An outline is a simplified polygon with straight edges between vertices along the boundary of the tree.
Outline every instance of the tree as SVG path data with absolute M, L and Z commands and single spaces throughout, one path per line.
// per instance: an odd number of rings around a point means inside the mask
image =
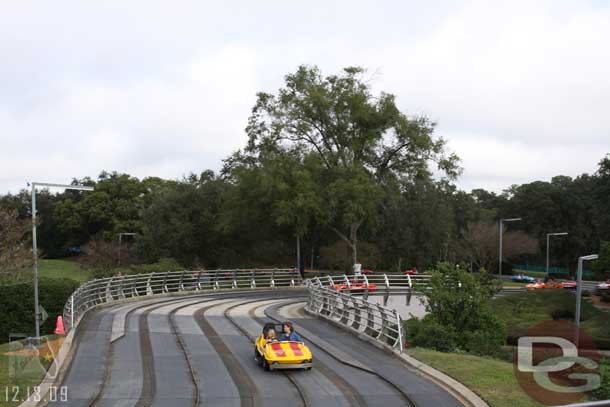
M 610 277 L 610 242 L 603 241 L 600 242 L 599 255 L 599 259 L 594 262 L 591 267 L 595 272 L 596 276 L 599 280 L 603 280 Z
M 32 255 L 30 250 L 31 222 L 27 219 L 20 219 L 16 210 L 0 207 L 0 279 L 4 280 L 11 279 L 18 279 L 25 268 L 32 264 Z
M 506 328 L 493 312 L 491 308 L 491 300 L 499 288 L 496 280 L 490 277 L 484 269 L 479 273 L 468 272 L 465 267 L 459 267 L 444 263 L 439 263 L 431 272 L 431 278 L 428 284 L 420 287 L 425 296 L 425 307 L 428 314 L 421 320 L 413 319 L 406 322 L 408 327 L 407 332 L 408 337 L 416 346 L 432 347 L 442 351 L 454 351 L 458 349 L 480 354 L 495 354 L 506 341 Z
M 436 162 L 440 171 L 450 178 L 458 176 L 457 156 L 446 153 L 444 140 L 432 137 L 434 124 L 424 117 L 410 118 L 398 110 L 393 95 L 385 93 L 373 96 L 368 83 L 362 79 L 362 68 L 346 67 L 340 75 L 323 76 L 317 67 L 300 66 L 296 72 L 285 77 L 285 86 L 275 94 L 259 93 L 246 129 L 250 140 L 245 152 L 248 159 L 254 161 L 267 157 L 270 151 L 303 157 L 314 154 L 322 167 L 316 182 L 322 194 L 321 202 L 314 212 L 319 222 L 331 228 L 352 249 L 353 263 L 357 262 L 358 230 L 365 221 L 375 221 L 385 196 L 399 180 L 404 182 L 429 173 L 428 162 Z M 293 208 L 287 203 L 285 208 Z
M 463 239 L 461 243 L 461 251 L 464 256 L 471 259 L 480 268 L 491 270 L 494 264 L 498 261 L 499 243 L 499 229 L 497 223 L 479 221 L 469 223 L 466 229 L 463 233 Z M 515 231 L 506 231 L 503 237 L 503 256 L 506 258 L 513 258 L 520 255 L 527 254 L 535 254 L 538 250 L 538 241 L 534 239 L 522 231 L 517 230 Z
M 220 250 L 223 244 L 217 222 L 224 193 L 226 186 L 223 180 L 219 178 L 211 171 L 206 171 L 199 176 L 193 175 L 169 188 L 161 189 L 150 197 L 150 206 L 145 209 L 142 218 L 143 232 L 137 241 L 144 259 L 151 261 L 166 257 L 174 258 L 186 266 L 216 266 L 221 262 L 222 254 Z

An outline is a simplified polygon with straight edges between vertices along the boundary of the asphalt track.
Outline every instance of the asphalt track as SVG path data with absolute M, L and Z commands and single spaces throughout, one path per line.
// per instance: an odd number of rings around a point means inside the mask
M 199 296 L 160 298 L 101 308 L 90 312 L 77 328 L 72 360 L 66 369 L 62 385 L 68 387 L 68 401 L 48 404 L 52 406 L 276 406 L 461 406 L 459 402 L 441 388 L 422 377 L 397 358 L 324 321 L 307 316 L 303 313 L 299 303 L 305 300 L 305 292 L 291 291 L 252 292 L 203 294 Z M 260 334 L 263 322 L 290 318 L 314 354 L 314 368 L 309 371 L 283 371 L 265 372 L 254 360 L 252 339 Z

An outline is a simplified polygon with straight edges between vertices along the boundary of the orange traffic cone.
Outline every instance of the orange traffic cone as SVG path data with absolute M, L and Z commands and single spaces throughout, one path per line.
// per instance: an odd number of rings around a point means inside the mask
M 65 335 L 65 332 L 63 320 L 62 316 L 61 315 L 57 317 L 56 327 L 54 333 L 58 335 Z

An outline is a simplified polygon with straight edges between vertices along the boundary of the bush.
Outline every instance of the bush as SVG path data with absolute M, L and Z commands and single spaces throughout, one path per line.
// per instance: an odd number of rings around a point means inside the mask
M 607 289 L 606 291 L 602 291 L 600 294 L 600 300 L 603 302 L 610 303 L 610 293 Z
M 599 372 L 600 370 L 601 380 L 600 387 L 593 392 L 593 396 L 600 400 L 606 400 L 610 399 L 610 359 L 604 358 L 600 361 Z
M 507 330 L 506 325 L 495 315 L 491 309 L 486 309 L 481 315 L 477 329 L 470 331 L 465 331 L 461 336 L 461 346 L 470 353 L 478 355 L 499 356 L 503 346 L 506 342 Z
M 506 340 L 506 327 L 495 314 L 491 306 L 491 300 L 497 289 L 497 282 L 483 269 L 478 274 L 467 272 L 465 267 L 460 268 L 441 262 L 432 273 L 430 288 L 420 287 L 426 296 L 426 308 L 428 315 L 421 320 L 406 323 L 405 327 L 414 345 L 431 348 L 441 351 L 453 351 L 460 350 L 482 355 L 495 355 L 499 353 Z
M 34 297 L 33 282 L 0 286 L 0 307 L 3 311 L 0 315 L 0 342 L 8 341 L 10 333 L 24 333 L 34 336 Z M 41 335 L 53 333 L 57 316 L 63 314 L 63 308 L 69 297 L 80 284 L 72 279 L 53 279 L 39 278 L 39 301 L 50 317 L 41 325 Z
M 591 297 L 591 292 L 588 290 L 583 290 L 581 294 L 583 298 L 590 297 Z
M 443 326 L 433 321 L 429 321 L 424 320 L 418 322 L 418 325 L 412 338 L 412 343 L 417 346 L 434 349 L 445 352 L 452 352 L 458 350 L 458 334 L 450 327 Z
M 106 268 L 97 268 L 93 270 L 93 274 L 94 278 L 103 278 L 117 276 L 119 272 L 123 275 L 141 274 L 150 273 L 157 273 L 169 271 L 178 271 L 186 269 L 173 258 L 161 258 L 158 262 L 149 264 L 134 264 L 124 267 L 108 269 Z

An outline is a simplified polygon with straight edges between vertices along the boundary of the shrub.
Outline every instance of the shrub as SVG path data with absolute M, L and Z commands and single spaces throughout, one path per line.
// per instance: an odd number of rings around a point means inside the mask
M 3 311 L 0 315 L 0 342 L 7 341 L 10 333 L 24 333 L 34 336 L 34 297 L 33 282 L 0 286 L 0 307 Z M 41 335 L 53 333 L 56 317 L 63 313 L 63 307 L 74 290 L 78 287 L 79 283 L 70 279 L 55 279 L 39 278 L 39 301 L 50 317 L 41 325 Z
M 601 292 L 600 296 L 600 300 L 603 302 L 605 302 L 610 303 L 610 292 L 606 290 L 606 291 Z
M 418 346 L 434 349 L 445 352 L 451 352 L 458 349 L 458 336 L 452 327 L 443 326 L 433 321 L 426 321 L 421 323 L 421 324 L 413 338 L 413 343 Z
M 464 268 L 455 267 L 446 263 L 440 263 L 432 273 L 429 287 L 419 287 L 426 296 L 426 309 L 429 315 L 416 322 L 408 322 L 405 326 L 414 345 L 432 348 L 442 351 L 454 351 L 458 349 L 481 355 L 494 355 L 499 353 L 506 340 L 506 327 L 495 314 L 491 306 L 491 300 L 497 289 L 497 282 L 484 270 L 476 274 L 467 272 Z
M 166 272 L 167 271 L 175 271 L 184 270 L 185 268 L 172 258 L 161 258 L 158 262 L 149 264 L 133 264 L 125 267 L 115 268 L 95 268 L 93 271 L 94 278 L 103 278 L 117 276 L 119 272 L 125 275 Z

